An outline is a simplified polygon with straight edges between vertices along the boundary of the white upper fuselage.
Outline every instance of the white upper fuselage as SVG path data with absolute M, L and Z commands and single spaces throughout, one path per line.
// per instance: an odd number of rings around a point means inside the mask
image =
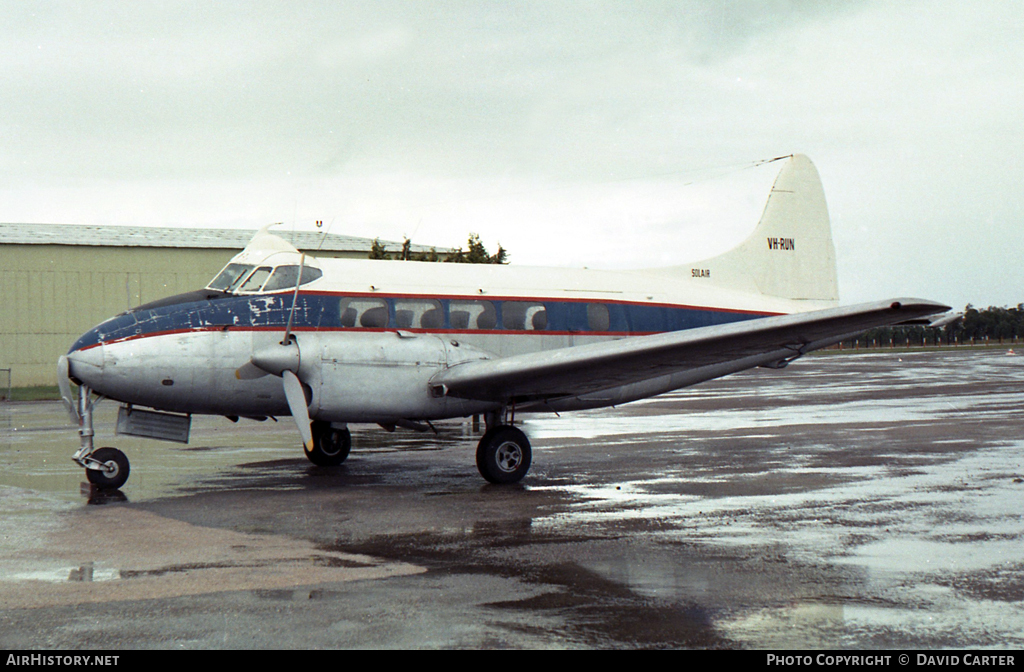
M 311 417 L 332 421 L 371 422 L 448 417 L 489 410 L 492 405 L 431 397 L 427 382 L 441 370 L 473 359 L 505 357 L 626 337 L 815 309 L 830 304 L 763 297 L 717 288 L 702 280 L 655 272 L 624 272 L 440 263 L 326 259 L 302 259 L 303 267 L 320 269 L 321 277 L 300 286 L 293 328 L 301 355 L 300 377 L 309 389 Z M 259 352 L 272 348 L 282 337 L 295 293 L 294 289 L 229 293 L 212 300 L 141 308 L 108 321 L 82 337 L 69 354 L 74 376 L 102 394 L 125 402 L 179 412 L 251 416 L 288 414 L 279 382 L 273 375 L 241 380 L 235 373 Z M 254 268 L 239 277 L 239 283 L 262 264 L 294 265 L 300 262 L 299 254 L 276 251 L 262 261 L 238 256 Z
M 699 307 L 712 309 L 784 314 L 834 306 L 836 302 L 824 301 L 787 300 L 758 294 L 739 292 L 717 287 L 711 278 L 686 277 L 673 269 L 621 271 L 480 264 L 468 264 L 338 259 L 320 259 L 316 262 L 325 272 L 324 277 L 313 284 L 303 286 L 303 290 L 354 293 L 404 294 L 430 296 L 487 296 L 617 301 Z
M 382 297 L 419 297 L 439 299 L 500 300 L 508 299 L 564 301 L 632 306 L 664 307 L 756 315 L 790 314 L 835 306 L 835 302 L 792 300 L 735 291 L 714 286 L 712 279 L 681 275 L 673 269 L 642 271 L 613 271 L 496 265 L 360 260 L 318 259 L 324 274 L 322 278 L 303 287 L 303 291 Z M 641 333 L 655 333 L 661 329 L 607 330 L 611 332 L 590 333 L 582 329 L 555 329 L 559 338 L 537 338 L 541 333 L 498 330 L 448 330 L 444 333 L 457 333 L 462 341 L 501 356 L 562 347 Z
M 161 300 L 108 320 L 80 338 L 68 354 L 72 375 L 99 393 L 130 403 L 183 412 L 249 416 L 277 415 L 289 412 L 280 383 L 283 370 L 293 371 L 306 388 L 311 418 L 336 422 L 412 420 L 458 416 L 493 409 L 496 390 L 489 393 L 490 402 L 448 398 L 442 385 L 430 385 L 446 371 L 472 360 L 507 358 L 563 350 L 610 340 L 711 327 L 772 316 L 833 308 L 837 302 L 834 255 L 820 180 L 807 157 L 794 156 L 780 173 L 760 223 L 748 239 L 726 254 L 682 267 L 644 271 L 605 271 L 496 265 L 308 258 L 264 227 L 204 291 Z M 674 378 L 600 396 L 610 402 L 656 394 L 688 382 Z M 572 385 L 567 382 L 560 408 L 574 408 Z M 288 332 L 297 343 L 281 344 Z

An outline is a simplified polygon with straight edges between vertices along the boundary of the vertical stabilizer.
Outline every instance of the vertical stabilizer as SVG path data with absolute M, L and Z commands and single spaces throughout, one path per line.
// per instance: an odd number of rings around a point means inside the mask
M 784 165 L 775 181 L 759 223 L 751 236 L 738 246 L 722 255 L 687 265 L 684 272 L 690 276 L 721 287 L 782 298 L 824 301 L 838 301 L 838 292 L 835 255 L 825 197 L 817 170 L 806 156 L 797 154 L 791 157 Z

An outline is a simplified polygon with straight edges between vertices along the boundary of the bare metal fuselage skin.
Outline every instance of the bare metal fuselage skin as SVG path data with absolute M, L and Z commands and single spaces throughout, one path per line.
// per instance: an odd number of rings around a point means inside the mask
M 557 363 L 577 347 L 609 340 L 726 325 L 740 321 L 833 308 L 838 300 L 834 254 L 824 197 L 817 171 L 805 156 L 789 158 L 774 184 L 760 222 L 747 240 L 723 255 L 682 267 L 646 271 L 622 272 L 461 264 L 307 258 L 264 227 L 203 292 L 156 302 L 110 319 L 79 338 L 67 356 L 69 376 L 97 393 L 126 403 L 177 412 L 253 417 L 293 414 L 305 426 L 299 382 L 306 396 L 310 419 L 335 423 L 415 421 L 464 416 L 504 408 L 570 410 L 623 403 L 769 362 L 747 356 L 663 375 L 621 376 L 604 389 L 577 385 L 581 370 L 562 377 L 537 395 L 511 396 L 520 370 Z M 444 381 L 456 377 L 460 364 L 468 370 L 511 371 L 504 387 L 449 394 Z M 633 338 L 616 351 L 621 359 L 644 343 Z M 481 359 L 498 360 L 483 367 Z
M 637 273 L 462 266 L 411 262 L 379 262 L 325 259 L 315 261 L 324 276 L 302 288 L 296 299 L 291 291 L 248 294 L 210 293 L 209 298 L 187 295 L 113 317 L 82 336 L 68 352 L 71 376 L 101 395 L 127 403 L 173 412 L 249 417 L 289 415 L 279 376 L 239 377 L 238 370 L 263 352 L 276 353 L 295 300 L 293 331 L 297 345 L 296 372 L 307 393 L 311 420 L 378 423 L 460 417 L 497 409 L 504 404 L 440 395 L 429 383 L 440 371 L 467 361 L 554 350 L 599 341 L 718 324 L 816 308 L 829 304 L 756 297 L 699 285 L 700 281 Z M 610 390 L 596 396 L 550 400 L 543 408 L 559 411 L 602 406 L 679 387 L 679 381 L 654 381 L 641 390 Z
M 80 426 L 81 447 L 74 458 L 98 487 L 117 488 L 126 482 L 130 464 L 121 450 L 94 447 L 91 394 L 171 413 L 138 413 L 122 408 L 125 433 L 186 441 L 190 419 L 175 414 L 219 414 L 235 419 L 292 415 L 309 461 L 321 466 L 341 465 L 352 448 L 348 422 L 423 429 L 436 419 L 484 414 L 488 428 L 477 447 L 477 468 L 489 483 L 515 483 L 526 475 L 532 458 L 528 437 L 511 423 L 516 411 L 568 411 L 626 403 L 758 366 L 780 369 L 809 351 L 830 345 L 865 329 L 941 312 L 946 306 L 913 298 L 839 308 L 834 251 L 823 193 L 816 170 L 807 158 L 796 154 L 781 169 L 757 227 L 745 241 L 724 254 L 681 267 L 625 272 L 393 261 L 310 259 L 264 226 L 205 289 L 141 306 L 104 322 L 82 336 L 57 363 L 61 394 Z M 69 381 L 80 383 L 76 413 Z
M 281 340 L 284 324 L 271 329 L 205 329 L 108 342 L 69 353 L 73 376 L 99 394 L 128 403 L 174 412 L 252 417 L 290 415 L 279 377 L 271 375 L 241 381 L 235 371 L 261 349 L 274 346 Z M 341 338 L 336 334 L 299 330 L 296 337 L 300 353 L 298 375 L 305 384 L 311 419 L 345 422 L 385 422 L 403 419 L 432 419 L 477 413 L 487 409 L 452 398 L 431 398 L 426 382 L 456 357 L 448 355 L 455 347 L 434 333 L 403 337 L 394 332 L 350 333 Z

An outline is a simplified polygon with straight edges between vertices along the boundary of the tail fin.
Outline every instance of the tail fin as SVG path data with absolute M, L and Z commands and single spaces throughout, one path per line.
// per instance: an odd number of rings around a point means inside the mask
M 838 301 L 838 291 L 835 255 L 825 197 L 817 170 L 807 156 L 796 154 L 786 162 L 775 181 L 759 223 L 751 236 L 738 246 L 722 255 L 688 265 L 686 272 L 717 286 L 782 298 L 824 301 Z

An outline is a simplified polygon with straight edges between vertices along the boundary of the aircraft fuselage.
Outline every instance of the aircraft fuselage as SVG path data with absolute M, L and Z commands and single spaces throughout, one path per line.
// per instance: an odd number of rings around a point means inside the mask
M 722 324 L 778 313 L 774 312 L 699 306 L 650 300 L 632 301 L 606 296 L 496 296 L 485 290 L 470 294 L 423 294 L 331 291 L 317 288 L 333 277 L 348 277 L 346 266 L 364 270 L 366 262 L 320 260 L 327 276 L 297 294 L 292 329 L 298 348 L 298 375 L 305 385 L 311 418 L 336 422 L 391 422 L 402 419 L 429 420 L 488 412 L 500 404 L 435 395 L 428 382 L 441 370 L 467 361 L 558 349 L 611 339 Z M 264 294 L 212 293 L 198 301 L 196 293 L 174 297 L 113 317 L 80 337 L 68 354 L 74 377 L 102 395 L 128 403 L 174 412 L 253 417 L 289 415 L 288 406 L 279 379 L 269 375 L 246 380 L 235 373 L 256 354 L 279 344 L 292 308 L 292 291 Z M 398 262 L 368 262 L 375 267 L 405 266 Z M 504 276 L 520 270 L 504 268 Z
M 806 157 L 795 154 L 780 171 L 755 232 L 731 251 L 687 266 L 643 271 L 602 271 L 461 264 L 308 258 L 264 226 L 203 290 L 154 302 L 107 320 L 81 337 L 57 363 L 62 396 L 80 427 L 81 447 L 74 458 L 100 488 L 118 488 L 128 479 L 128 458 L 115 448 L 94 448 L 91 394 L 158 411 L 123 409 L 125 433 L 186 442 L 189 418 L 159 411 L 250 417 L 292 415 L 309 461 L 320 466 L 340 465 L 352 447 L 347 422 L 424 429 L 434 419 L 484 414 L 488 428 L 477 446 L 477 468 L 491 483 L 515 483 L 528 473 L 532 452 L 527 436 L 513 424 L 516 411 L 568 411 L 626 403 L 754 367 L 783 368 L 801 356 L 872 328 L 947 311 L 947 306 L 919 299 L 899 299 L 839 308 L 835 258 L 824 195 L 816 169 Z M 80 383 L 76 412 L 69 380 Z

